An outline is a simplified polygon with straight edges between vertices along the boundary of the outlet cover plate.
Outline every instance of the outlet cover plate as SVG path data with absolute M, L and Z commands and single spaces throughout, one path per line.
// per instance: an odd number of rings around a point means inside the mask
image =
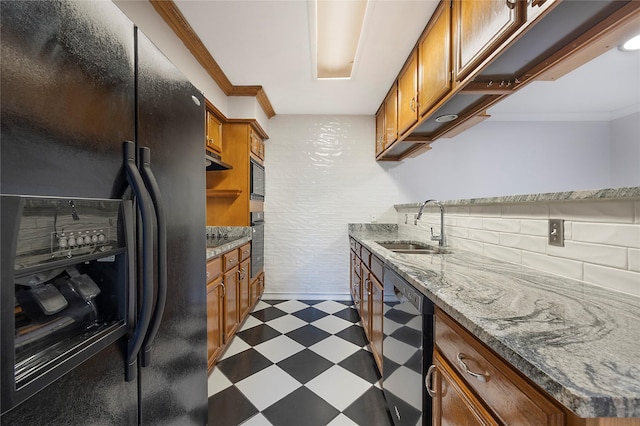
M 564 219 L 549 219 L 548 242 L 549 245 L 564 247 Z

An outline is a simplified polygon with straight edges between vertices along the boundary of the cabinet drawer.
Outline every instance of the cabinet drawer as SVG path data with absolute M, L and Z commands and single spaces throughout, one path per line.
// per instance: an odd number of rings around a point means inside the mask
M 363 264 L 368 268 L 370 267 L 370 259 L 371 255 L 370 251 L 363 247 L 362 246 L 360 256 Z
M 239 261 L 239 251 L 240 250 L 236 249 L 226 253 L 223 255 L 223 259 L 224 271 L 227 271 L 232 268 L 238 265 Z
M 247 243 L 239 248 L 240 257 L 239 262 L 243 261 L 249 258 L 250 256 L 251 251 L 251 247 L 250 243 Z
M 448 362 L 459 375 L 475 392 L 504 424 L 533 425 L 562 425 L 564 422 L 562 410 L 545 395 L 526 380 L 512 367 L 488 349 L 466 330 L 441 311 L 437 309 L 436 314 L 435 338 L 436 346 Z
M 382 261 L 374 255 L 370 255 L 370 269 L 372 274 L 376 277 L 378 281 L 383 282 L 383 274 L 384 266 Z
M 222 271 L 222 261 L 221 257 L 217 257 L 207 262 L 206 267 L 206 277 L 207 283 L 210 282 L 220 276 Z

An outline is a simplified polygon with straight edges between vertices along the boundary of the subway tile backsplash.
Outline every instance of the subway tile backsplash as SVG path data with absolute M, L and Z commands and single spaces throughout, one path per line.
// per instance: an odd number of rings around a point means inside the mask
M 474 200 L 463 200 L 445 203 L 445 232 L 448 245 L 453 249 L 457 248 L 593 284 L 613 290 L 640 296 L 640 203 L 636 197 L 586 200 L 582 199 L 557 200 L 552 198 L 540 200 L 533 196 L 531 201 L 519 202 L 482 200 L 485 205 Z M 407 214 L 412 219 L 418 208 L 418 204 L 395 205 L 397 211 L 399 232 L 428 240 L 431 236 L 431 227 L 439 232 L 439 212 L 436 208 L 427 206 L 417 226 L 410 220 L 405 226 L 404 219 Z M 565 247 L 550 246 L 547 241 L 548 223 L 549 218 L 564 219 Z

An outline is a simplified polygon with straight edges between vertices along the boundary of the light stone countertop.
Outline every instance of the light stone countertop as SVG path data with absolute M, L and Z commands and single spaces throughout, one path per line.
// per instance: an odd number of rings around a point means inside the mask
M 206 231 L 207 238 L 206 259 L 208 261 L 224 253 L 239 247 L 251 241 L 251 227 L 235 227 L 207 226 Z
M 396 224 L 349 224 L 349 234 L 373 253 L 472 333 L 563 405 L 581 417 L 640 417 L 640 298 L 549 274 L 519 265 L 508 263 L 456 249 L 450 254 L 397 254 L 383 248 L 375 241 L 416 240 L 399 234 Z
M 451 200 L 440 200 L 441 204 L 448 206 L 473 205 L 483 205 L 513 203 L 551 202 L 572 201 L 589 201 L 619 199 L 640 199 L 640 187 L 623 187 L 617 188 L 587 190 L 559 192 L 515 195 L 469 199 Z M 398 204 L 393 206 L 397 209 L 403 208 L 419 208 L 423 203 L 418 203 Z

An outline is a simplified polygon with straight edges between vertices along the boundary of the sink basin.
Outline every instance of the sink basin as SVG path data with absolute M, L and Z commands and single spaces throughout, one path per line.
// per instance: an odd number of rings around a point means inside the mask
M 447 254 L 452 252 L 450 250 L 439 247 L 426 244 L 405 241 L 387 242 L 381 241 L 376 243 L 389 250 L 395 253 L 408 254 Z

